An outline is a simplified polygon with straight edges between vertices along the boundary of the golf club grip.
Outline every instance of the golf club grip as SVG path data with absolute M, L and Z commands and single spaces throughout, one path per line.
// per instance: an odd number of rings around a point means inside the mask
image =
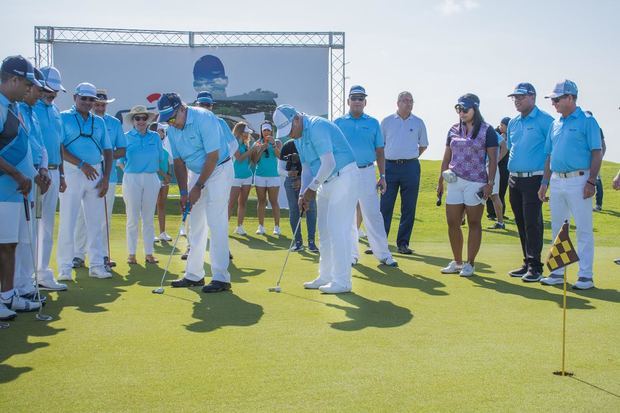
M 185 205 L 185 206 L 182 217 L 182 221 L 183 223 L 185 222 L 187 217 L 189 214 L 191 207 L 191 205 L 189 201 L 187 201 Z
M 30 219 L 30 212 L 29 201 L 27 197 L 25 196 L 24 196 L 23 200 L 25 211 L 26 219 L 29 223 Z

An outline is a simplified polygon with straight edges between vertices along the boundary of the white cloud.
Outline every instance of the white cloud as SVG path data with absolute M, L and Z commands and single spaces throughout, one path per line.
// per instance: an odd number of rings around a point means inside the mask
M 480 3 L 475 0 L 443 0 L 441 4 L 438 7 L 441 13 L 445 15 L 450 15 L 459 13 L 475 9 L 479 7 Z

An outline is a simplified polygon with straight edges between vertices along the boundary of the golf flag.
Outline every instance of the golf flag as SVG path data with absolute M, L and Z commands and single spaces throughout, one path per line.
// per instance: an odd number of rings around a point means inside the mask
M 579 258 L 569 237 L 569 225 L 568 221 L 565 221 L 554 242 L 549 252 L 547 259 L 546 264 L 550 271 L 553 271 L 579 261 Z

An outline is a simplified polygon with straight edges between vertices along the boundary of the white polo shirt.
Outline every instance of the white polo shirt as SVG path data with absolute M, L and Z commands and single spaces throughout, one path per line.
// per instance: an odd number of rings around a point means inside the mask
M 396 113 L 386 117 L 381 123 L 381 127 L 385 142 L 385 158 L 388 160 L 419 158 L 419 147 L 428 147 L 428 141 L 426 128 L 422 119 L 412 114 L 407 119 L 403 119 Z

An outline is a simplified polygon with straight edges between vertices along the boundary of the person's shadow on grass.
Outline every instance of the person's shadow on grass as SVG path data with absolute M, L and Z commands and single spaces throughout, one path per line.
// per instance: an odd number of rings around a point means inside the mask
M 234 261 L 231 261 L 229 265 L 228 269 L 231 275 L 231 281 L 233 284 L 238 283 L 246 283 L 250 282 L 244 277 L 251 277 L 259 275 L 265 272 L 265 269 L 254 268 L 246 267 L 237 267 Z
M 264 314 L 263 307 L 259 305 L 245 301 L 230 291 L 226 292 L 207 294 L 203 293 L 199 288 L 194 291 L 199 295 L 199 301 L 194 303 L 193 308 L 193 318 L 197 320 L 193 323 L 185 326 L 189 331 L 200 333 L 210 332 L 222 328 L 229 326 L 247 327 L 258 323 Z
M 374 301 L 358 295 L 354 293 L 349 293 L 336 296 L 352 306 L 326 303 L 327 306 L 345 311 L 345 315 L 350 319 L 345 321 L 330 323 L 332 328 L 344 331 L 355 331 L 370 327 L 383 328 L 392 328 L 401 326 L 411 321 L 414 316 L 408 308 L 398 306 L 389 301 L 382 300 Z
M 379 284 L 399 288 L 408 288 L 417 289 L 430 295 L 444 296 L 449 294 L 445 291 L 439 290 L 446 285 L 439 281 L 417 274 L 406 274 L 401 269 L 384 266 L 381 266 L 385 272 L 381 272 L 375 269 L 359 264 L 354 267 L 362 276 L 355 275 L 353 272 L 353 277 Z

